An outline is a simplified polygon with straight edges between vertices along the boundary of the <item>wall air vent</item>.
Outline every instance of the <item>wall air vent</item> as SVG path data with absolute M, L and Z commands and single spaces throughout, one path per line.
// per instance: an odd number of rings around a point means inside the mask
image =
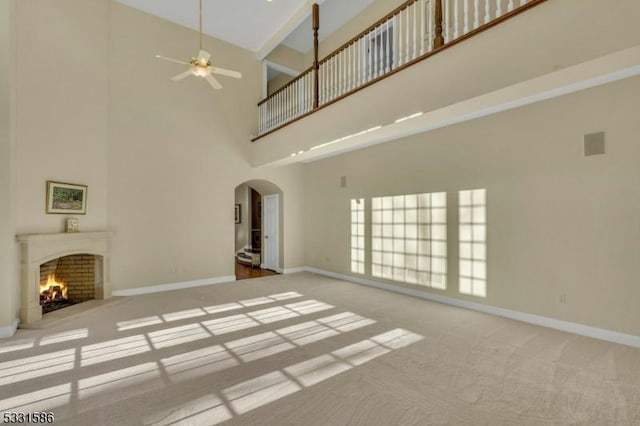
M 605 153 L 605 137 L 604 132 L 597 132 L 599 133 L 586 134 L 584 137 L 584 155 L 587 156 L 601 155 Z

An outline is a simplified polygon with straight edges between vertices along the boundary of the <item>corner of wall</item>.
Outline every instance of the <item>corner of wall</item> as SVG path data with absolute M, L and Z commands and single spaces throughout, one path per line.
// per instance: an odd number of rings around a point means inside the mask
M 20 320 L 16 319 L 9 325 L 5 326 L 0 326 L 0 339 L 5 338 L 12 337 L 15 333 L 18 327 L 19 321 Z
M 13 0 L 0 0 L 0 103 L 0 158 L 0 198 L 9 202 L 0 203 L 0 291 L 3 295 L 0 301 L 0 337 L 8 337 L 14 334 L 18 324 L 19 288 L 18 282 L 19 260 L 19 252 L 14 239 L 14 207 L 15 193 L 12 187 L 15 181 L 13 177 L 14 172 L 12 163 L 15 127 L 15 109 L 14 60 L 15 50 L 14 46 L 15 34 L 14 16 L 15 12 L 15 4 Z

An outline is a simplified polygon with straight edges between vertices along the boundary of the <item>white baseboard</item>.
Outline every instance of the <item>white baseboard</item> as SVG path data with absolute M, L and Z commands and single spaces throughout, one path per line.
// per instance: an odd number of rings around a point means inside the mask
M 7 338 L 13 336 L 15 333 L 19 324 L 19 320 L 15 319 L 12 324 L 8 326 L 4 326 L 0 327 L 0 338 Z
M 223 276 L 219 277 L 181 282 L 156 285 L 122 290 L 117 290 L 112 292 L 112 296 L 132 296 L 166 291 L 183 289 L 195 287 L 211 285 L 232 282 L 236 280 L 236 276 Z
M 283 271 L 284 274 L 290 274 L 295 273 L 304 272 L 308 270 L 308 268 L 304 267 L 296 267 L 292 268 L 285 268 Z
M 267 268 L 266 265 L 261 263 L 260 266 L 261 269 L 268 270 L 266 269 L 275 271 L 274 272 L 282 274 L 283 273 L 283 269 L 279 268 L 273 268 L 275 269 Z
M 495 315 L 575 334 L 611 342 L 640 348 L 640 336 L 632 335 L 585 325 L 517 311 L 497 307 L 441 295 L 406 288 L 358 277 L 351 276 L 333 272 L 310 267 L 305 267 L 297 269 L 351 282 L 411 296 L 467 309 Z

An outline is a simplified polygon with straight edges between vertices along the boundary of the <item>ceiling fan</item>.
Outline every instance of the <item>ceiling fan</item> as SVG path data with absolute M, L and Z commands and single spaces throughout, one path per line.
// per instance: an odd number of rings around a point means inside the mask
M 203 41 L 202 22 L 202 0 L 199 0 L 199 39 L 200 49 L 197 57 L 192 57 L 190 61 L 186 62 L 166 57 L 160 55 L 156 55 L 157 58 L 180 64 L 189 66 L 188 70 L 171 78 L 172 81 L 179 81 L 191 75 L 203 78 L 215 89 L 221 89 L 223 85 L 212 75 L 215 74 L 241 79 L 242 75 L 240 72 L 216 67 L 213 66 L 210 60 L 210 53 L 203 50 L 202 45 Z

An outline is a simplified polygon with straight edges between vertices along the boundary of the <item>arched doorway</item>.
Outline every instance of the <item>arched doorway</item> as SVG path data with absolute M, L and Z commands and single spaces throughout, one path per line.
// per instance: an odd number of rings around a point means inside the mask
M 235 246 L 234 261 L 237 280 L 272 275 L 282 272 L 282 255 L 283 251 L 282 226 L 282 191 L 277 185 L 265 180 L 251 180 L 238 185 L 235 189 Z

